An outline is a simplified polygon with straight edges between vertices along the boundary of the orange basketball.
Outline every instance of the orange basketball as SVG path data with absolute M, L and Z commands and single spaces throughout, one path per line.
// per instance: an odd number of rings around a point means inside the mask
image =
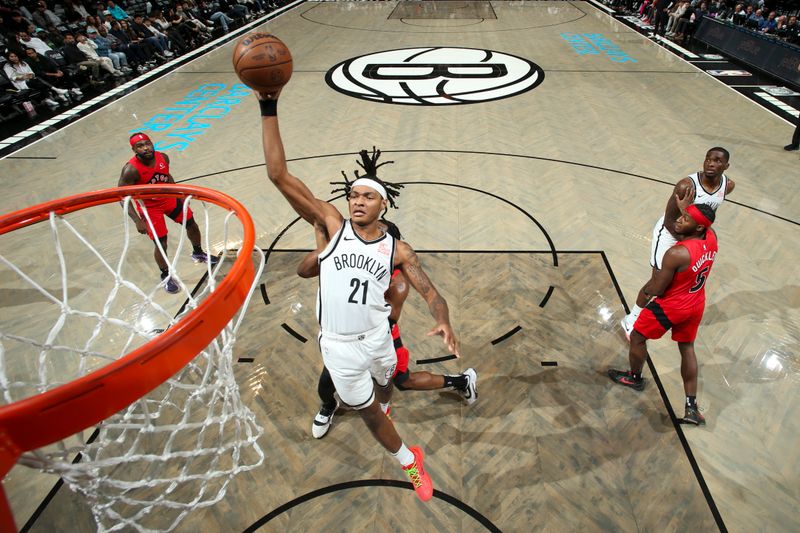
M 238 42 L 234 50 L 232 59 L 234 69 L 241 81 L 252 89 L 262 92 L 269 93 L 274 92 L 284 86 L 290 79 L 293 69 L 293 63 L 291 53 L 284 43 L 271 34 L 261 33 L 248 34 Z

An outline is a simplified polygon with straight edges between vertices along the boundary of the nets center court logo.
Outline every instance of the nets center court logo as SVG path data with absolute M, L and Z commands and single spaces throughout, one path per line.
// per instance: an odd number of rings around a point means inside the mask
M 356 98 L 384 103 L 408 105 L 451 105 L 479 103 L 511 97 L 528 91 L 539 85 L 544 79 L 544 73 L 540 67 L 529 60 L 496 51 L 467 48 L 445 47 L 426 47 L 393 50 L 374 53 L 350 59 L 338 64 L 327 72 L 326 81 L 330 87 L 339 92 Z

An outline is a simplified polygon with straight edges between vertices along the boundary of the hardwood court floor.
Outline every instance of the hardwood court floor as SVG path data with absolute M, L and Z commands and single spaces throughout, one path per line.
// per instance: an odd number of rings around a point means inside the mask
M 406 183 L 398 210 L 390 213 L 449 302 L 454 325 L 464 344 L 462 361 L 416 367 L 451 372 L 473 365 L 480 375 L 478 404 L 465 408 L 452 393 L 396 393 L 393 418 L 407 442 L 424 446 L 436 487 L 453 498 L 420 505 L 405 488 L 358 486 L 321 495 L 279 514 L 263 526 L 264 531 L 304 531 L 326 527 L 339 531 L 477 531 L 491 524 L 502 531 L 559 530 L 714 531 L 716 521 L 681 441 L 685 440 L 726 528 L 733 531 L 787 531 L 800 522 L 800 457 L 796 447 L 800 282 L 793 266 L 800 255 L 797 155 L 782 152 L 791 126 L 583 2 L 490 2 L 495 19 L 393 17 L 397 2 L 304 3 L 262 27 L 284 39 L 294 54 L 295 72 L 280 101 L 281 126 L 291 170 L 325 199 L 341 170 L 353 171 L 357 150 L 377 145 L 395 164 L 381 168 L 386 179 Z M 127 132 L 147 127 L 170 155 L 174 178 L 223 190 L 242 201 L 256 220 L 259 244 L 266 249 L 296 216 L 264 177 L 257 106 L 250 95 L 237 96 L 229 44 L 0 162 L 5 194 L 0 199 L 2 211 L 60 196 L 115 184 L 122 164 L 130 157 Z M 300 251 L 313 245 L 311 229 L 294 224 L 275 245 L 264 278 L 271 304 L 253 300 L 236 352 L 255 361 L 235 366 L 243 394 L 267 431 L 261 441 L 269 460 L 262 469 L 240 476 L 221 504 L 191 515 L 178 530 L 243 530 L 286 503 L 315 490 L 358 480 L 403 480 L 399 468 L 370 438 L 355 414 L 343 414 L 322 442 L 310 438 L 310 421 L 318 406 L 314 388 L 320 361 L 314 344 L 313 283 L 293 276 Z M 676 428 L 653 378 L 644 393 L 616 389 L 602 374 L 609 365 L 625 365 L 627 348 L 617 323 L 625 312 L 613 279 L 629 303 L 648 276 L 649 234 L 677 180 L 699 169 L 705 151 L 716 144 L 730 149 L 735 192 L 718 213 L 719 256 L 708 285 L 706 315 L 696 344 L 701 367 L 699 399 L 709 423 L 705 428 Z M 438 107 L 381 104 L 359 100 L 331 90 L 323 78 L 332 66 L 365 53 L 422 46 L 468 47 L 494 50 L 531 60 L 544 71 L 544 81 L 530 92 L 481 104 Z M 62 488 L 30 530 L 93 530 L 85 505 Z M 53 478 L 16 469 L 4 480 L 20 524 L 25 522 L 53 484 Z M 439 342 L 423 336 L 431 325 L 421 299 L 409 299 L 401 324 L 414 360 L 442 355 Z M 653 362 L 671 408 L 680 415 L 683 396 L 676 346 L 667 339 L 650 344 Z M 186 134 L 189 114 L 164 129 L 168 115 L 199 90 L 219 107 L 218 117 Z M 605 54 L 579 54 L 563 34 L 602 34 L 636 62 L 614 62 Z M 148 273 L 151 243 L 135 239 L 143 273 Z M 45 251 L 32 243 L 17 252 L 34 258 Z M 96 219 L 98 239 L 111 220 Z M 1 277 L 3 291 L 17 288 L 11 278 Z M 309 342 L 302 343 L 282 327 L 284 323 Z M 522 328 L 496 345 L 491 342 L 518 327 Z

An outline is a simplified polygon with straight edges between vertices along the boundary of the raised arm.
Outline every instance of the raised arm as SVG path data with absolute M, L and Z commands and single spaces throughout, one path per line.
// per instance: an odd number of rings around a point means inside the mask
M 436 326 L 427 335 L 442 335 L 444 343 L 453 354 L 460 358 L 460 351 L 457 339 L 449 321 L 449 311 L 447 303 L 440 294 L 424 271 L 414 250 L 405 241 L 397 241 L 397 247 L 395 255 L 395 265 L 399 266 L 408 281 L 427 303 L 431 314 L 436 322 Z
M 312 225 L 321 224 L 327 229 L 329 236 L 336 232 L 341 225 L 342 217 L 338 210 L 330 204 L 315 197 L 303 182 L 288 171 L 283 143 L 280 134 L 277 113 L 277 99 L 280 92 L 273 94 L 256 93 L 262 106 L 262 139 L 268 176 L 270 180 L 287 200 L 292 207 L 301 217 Z M 263 116 L 265 114 L 275 113 L 269 116 Z
M 694 201 L 695 193 L 692 180 L 688 178 L 684 178 L 675 185 L 673 192 L 669 199 L 665 210 L 664 223 L 668 230 L 674 234 L 674 223 L 681 215 L 684 210 Z
M 319 275 L 319 264 L 318 259 L 319 255 L 329 242 L 329 237 L 325 227 L 316 223 L 314 227 L 315 231 L 316 249 L 308 253 L 301 261 L 297 268 L 297 274 L 303 278 L 312 278 Z

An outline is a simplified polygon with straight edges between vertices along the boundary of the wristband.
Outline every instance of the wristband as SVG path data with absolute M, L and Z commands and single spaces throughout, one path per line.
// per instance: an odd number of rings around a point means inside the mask
M 260 108 L 262 117 L 266 117 L 277 116 L 277 100 L 259 100 Z

